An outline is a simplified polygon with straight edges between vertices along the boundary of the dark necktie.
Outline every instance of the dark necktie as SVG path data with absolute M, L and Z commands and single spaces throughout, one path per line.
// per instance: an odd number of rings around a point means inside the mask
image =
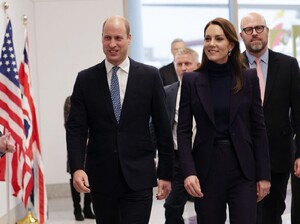
M 115 66 L 111 69 L 113 69 L 111 81 L 111 95 L 113 107 L 115 115 L 116 118 L 118 122 L 119 122 L 121 111 L 121 110 L 120 91 L 118 78 L 117 73 L 117 72 L 119 68 L 118 66 Z

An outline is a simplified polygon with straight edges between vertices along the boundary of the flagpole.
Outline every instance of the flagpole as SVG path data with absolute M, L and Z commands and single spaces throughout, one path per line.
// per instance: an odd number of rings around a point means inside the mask
M 32 204 L 29 202 L 27 202 L 27 215 L 22 219 L 17 221 L 16 224 L 25 224 L 34 223 L 38 224 L 40 222 L 33 216 L 32 211 Z M 27 31 L 27 27 L 28 19 L 27 15 L 24 14 L 22 19 L 24 27 L 25 27 L 25 44 L 26 46 Z M 30 198 L 26 199 L 29 200 L 29 199 Z M 33 176 L 33 173 L 32 174 Z M 33 192 L 33 189 L 32 190 Z M 26 202 L 25 203 L 26 205 Z
M 6 214 L 7 223 L 10 223 L 10 189 L 9 185 L 10 173 L 10 166 L 9 168 L 10 161 L 10 157 L 7 153 L 5 156 L 6 156 L 6 188 L 7 190 L 6 199 L 7 197 L 6 202 L 7 202 L 6 205 L 7 213 L 6 211 L 7 216 Z M 3 7 L 5 19 L 4 18 L 5 24 L 5 29 L 6 29 L 8 17 L 7 10 L 9 7 L 9 5 L 7 1 L 4 1 L 2 7 Z
M 10 181 L 10 169 L 9 165 L 11 164 L 10 156 L 7 152 L 6 154 L 6 178 L 5 176 L 6 180 L 6 182 L 7 196 L 6 194 L 7 198 L 7 223 L 10 223 L 10 194 L 11 196 L 9 184 L 10 183 L 9 179 Z
M 28 19 L 27 15 L 24 14 L 23 17 L 23 24 L 25 27 L 26 30 L 27 28 Z

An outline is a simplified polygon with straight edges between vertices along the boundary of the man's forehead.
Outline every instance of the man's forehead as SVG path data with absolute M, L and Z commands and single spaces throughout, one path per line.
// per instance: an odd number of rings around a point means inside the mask
M 179 59 L 184 60 L 188 60 L 186 59 L 191 60 L 193 59 L 193 56 L 192 55 L 187 53 L 188 54 L 178 54 L 180 55 L 176 54 L 175 56 L 175 60 L 181 60 Z

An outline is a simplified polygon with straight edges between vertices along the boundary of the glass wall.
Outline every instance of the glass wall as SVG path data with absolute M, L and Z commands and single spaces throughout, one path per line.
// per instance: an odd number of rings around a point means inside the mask
M 229 9 L 232 8 L 231 4 L 236 3 L 238 7 L 238 12 L 231 12 L 236 14 L 239 21 L 242 16 L 253 11 L 263 14 L 270 29 L 270 48 L 277 51 L 296 57 L 300 62 L 300 2 L 297 0 L 285 0 L 283 5 L 281 0 L 272 0 L 271 3 L 264 3 L 267 1 L 255 0 L 221 0 L 217 1 L 193 0 L 141 0 L 142 6 L 142 25 L 144 52 L 144 62 L 155 66 L 160 67 L 172 61 L 172 57 L 170 49 L 170 45 L 173 39 L 177 38 L 181 38 L 186 42 L 188 46 L 196 50 L 201 57 L 202 53 L 203 35 L 203 29 L 207 22 L 217 17 L 223 17 L 227 19 L 232 18 L 229 14 Z M 241 42 L 241 49 L 244 50 L 244 46 Z M 297 48 L 297 42 L 299 47 Z

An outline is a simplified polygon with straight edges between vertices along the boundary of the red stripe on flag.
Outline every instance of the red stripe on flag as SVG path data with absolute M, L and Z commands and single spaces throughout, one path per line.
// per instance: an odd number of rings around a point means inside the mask
M 6 156 L 2 156 L 4 157 L 0 158 L 0 181 L 5 181 L 5 177 L 6 165 Z

